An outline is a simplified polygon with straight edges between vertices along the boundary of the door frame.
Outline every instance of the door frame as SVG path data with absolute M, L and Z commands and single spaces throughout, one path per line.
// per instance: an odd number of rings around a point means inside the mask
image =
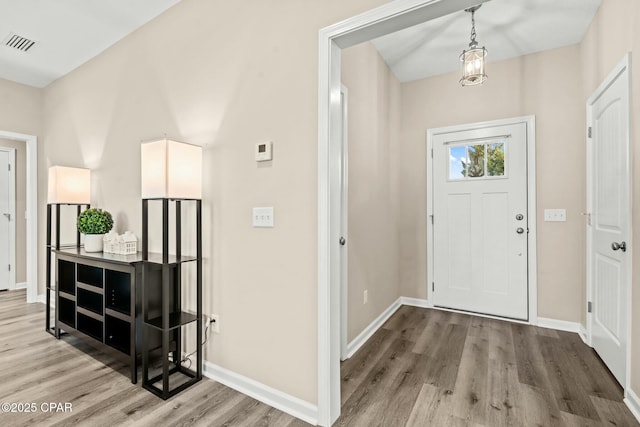
M 26 214 L 27 224 L 26 229 L 27 239 L 26 246 L 27 254 L 26 265 L 27 293 L 26 297 L 27 303 L 33 303 L 41 301 L 38 295 L 38 194 L 38 151 L 37 136 L 8 131 L 0 130 L 0 138 L 24 142 L 26 143 Z
M 586 103 L 586 116 L 587 130 L 593 126 L 593 105 L 603 93 L 621 74 L 626 72 L 624 79 L 628 96 L 625 105 L 628 116 L 628 128 L 626 133 L 627 157 L 626 165 L 629 184 L 628 205 L 625 210 L 629 219 L 629 223 L 627 252 L 629 260 L 633 260 L 633 217 L 632 213 L 633 199 L 633 175 L 630 134 L 632 123 L 630 100 L 631 92 L 631 53 L 628 52 L 603 81 L 588 99 Z M 588 312 L 588 303 L 594 299 L 594 291 L 592 269 L 593 227 L 586 225 L 586 295 L 585 306 L 587 329 L 587 344 L 592 347 L 592 336 L 593 314 Z M 632 302 L 631 298 L 632 288 L 632 262 L 628 262 L 627 267 L 627 283 L 625 283 L 627 299 L 627 343 L 625 369 L 625 384 L 622 384 L 626 398 L 630 388 L 631 372 Z M 586 135 L 586 207 L 589 220 L 593 209 L 593 193 L 594 189 L 593 176 L 593 169 L 594 149 L 587 131 Z
M 9 224 L 10 224 L 8 241 L 9 245 L 9 265 L 10 265 L 8 290 L 12 290 L 16 288 L 16 173 L 15 169 L 16 157 L 16 149 L 8 147 L 0 147 L 0 151 L 7 152 L 9 155 L 9 165 L 10 169 L 9 180 L 9 213 L 10 217 Z M 4 268 L 2 265 L 0 268 Z
M 341 308 L 339 232 L 341 228 L 339 174 L 340 156 L 340 123 L 341 49 L 349 47 L 396 31 L 483 3 L 489 0 L 397 0 L 319 30 L 318 61 L 318 228 L 317 252 L 318 324 L 317 419 L 318 425 L 329 426 L 339 417 L 341 408 L 340 385 L 340 312 Z
M 433 166 L 433 138 L 437 135 L 447 133 L 472 130 L 474 129 L 517 124 L 526 124 L 527 150 L 527 198 L 528 240 L 527 249 L 528 253 L 527 264 L 528 288 L 528 319 L 526 323 L 538 325 L 537 298 L 537 243 L 536 192 L 535 141 L 535 115 L 526 116 L 458 125 L 427 129 L 426 136 L 427 153 L 426 158 L 427 169 L 426 177 L 427 199 L 427 231 L 426 235 L 427 245 L 427 283 L 426 283 L 429 306 L 433 306 L 433 300 L 429 286 L 434 280 L 433 273 L 435 250 L 435 243 L 433 238 L 434 224 L 432 223 L 434 203 L 433 199 L 435 183 L 432 176 Z M 481 316 L 511 321 L 514 320 L 490 315 L 477 314 Z
M 341 311 L 340 325 L 341 331 L 340 356 L 341 361 L 348 359 L 348 88 L 343 84 L 341 85 L 342 107 L 342 136 L 341 181 L 341 235 L 347 240 L 347 244 L 342 246 L 341 255 L 341 299 L 340 297 Z

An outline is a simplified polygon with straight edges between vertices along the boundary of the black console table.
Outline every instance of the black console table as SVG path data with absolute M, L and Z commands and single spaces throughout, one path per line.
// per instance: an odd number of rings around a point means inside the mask
M 140 353 L 140 340 L 139 335 L 141 319 L 140 299 L 141 293 L 142 257 L 140 253 L 133 255 L 123 255 L 87 252 L 80 248 L 55 249 L 57 262 L 56 277 L 55 336 L 59 339 L 61 330 L 80 338 L 92 346 L 129 365 L 132 384 L 137 382 L 138 357 Z M 152 342 L 158 342 L 160 338 L 152 338 Z

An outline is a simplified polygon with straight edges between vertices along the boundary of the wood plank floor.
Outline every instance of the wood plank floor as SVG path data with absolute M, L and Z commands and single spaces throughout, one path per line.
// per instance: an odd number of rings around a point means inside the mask
M 44 304 L 25 304 L 25 291 L 0 292 L 0 403 L 33 402 L 37 404 L 37 413 L 0 413 L 0 427 L 41 426 L 88 426 L 93 427 L 110 426 L 247 426 L 267 426 L 284 427 L 301 425 L 299 421 L 289 415 L 270 407 L 207 378 L 165 402 L 128 380 L 128 367 L 103 355 L 69 335 L 58 341 L 44 330 Z M 40 405 L 47 402 L 72 403 L 72 413 L 42 412 Z
M 404 306 L 355 355 L 342 364 L 342 414 L 336 426 L 613 426 L 637 426 L 636 421 L 622 402 L 622 391 L 594 353 L 575 334 L 453 313 Z M 0 413 L 0 426 L 277 426 L 288 427 L 309 426 L 303 422 L 211 380 L 206 379 L 169 400 L 163 401 L 129 381 L 127 368 L 71 337 L 58 341 L 43 330 L 44 308 L 43 304 L 26 304 L 24 291 L 0 292 L 0 402 L 36 402 L 69 402 L 74 405 L 71 413 Z
M 585 345 L 576 334 L 450 312 L 402 306 L 353 357 L 342 364 L 342 414 L 336 426 L 639 426 L 623 401 L 622 390 L 592 349 Z

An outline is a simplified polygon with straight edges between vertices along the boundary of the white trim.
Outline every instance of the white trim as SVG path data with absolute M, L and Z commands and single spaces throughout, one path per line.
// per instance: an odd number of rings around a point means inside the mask
M 588 304 L 591 299 L 592 289 L 591 255 L 592 245 L 592 236 L 590 223 L 592 210 L 592 192 L 593 186 L 591 165 L 593 160 L 590 139 L 588 135 L 588 130 L 592 125 L 592 109 L 589 105 L 590 97 L 586 104 L 586 114 L 585 147 L 586 175 L 585 179 L 586 189 L 586 203 L 585 207 L 586 211 L 582 213 L 588 217 L 585 222 L 586 242 L 586 260 L 585 268 L 586 290 L 585 294 L 584 307 L 586 314 L 586 343 L 592 347 L 591 331 L 592 325 L 592 317 L 588 310 Z
M 529 322 L 538 323 L 538 293 L 537 270 L 538 266 L 537 261 L 537 189 L 536 184 L 537 180 L 536 161 L 536 130 L 535 115 L 527 116 L 527 149 L 528 185 L 528 225 L 529 229 L 528 240 L 528 267 L 529 299 Z
M 593 127 L 593 104 L 621 73 L 626 72 L 627 95 L 628 129 L 626 134 L 627 142 L 627 161 L 626 168 L 629 181 L 627 214 L 628 218 L 627 255 L 629 260 L 633 260 L 633 178 L 632 157 L 629 152 L 631 148 L 631 128 L 633 121 L 630 102 L 631 94 L 631 52 L 627 52 L 622 59 L 614 68 L 588 99 L 586 103 L 586 116 L 587 127 Z M 627 264 L 627 281 L 626 285 L 627 297 L 627 330 L 625 380 L 624 389 L 629 391 L 631 384 L 631 355 L 632 333 L 632 261 Z M 587 211 L 590 215 L 593 211 L 593 181 L 592 177 L 593 173 L 592 165 L 593 161 L 593 145 L 587 133 L 586 138 L 586 188 Z M 594 300 L 593 291 L 592 262 L 591 258 L 592 252 L 593 228 L 587 225 L 586 230 L 587 235 L 586 260 L 586 280 L 587 278 L 585 309 L 589 302 Z M 587 344 L 592 346 L 592 336 L 593 318 L 592 313 L 586 313 L 587 321 Z
M 37 239 L 38 233 L 38 217 L 37 213 L 38 201 L 38 186 L 37 140 L 36 136 L 0 130 L 0 138 L 2 138 L 26 142 L 26 177 L 27 193 L 26 197 L 27 201 L 26 213 L 27 223 L 27 240 L 26 244 L 27 256 L 26 262 L 27 270 L 27 303 L 33 303 L 38 301 L 38 243 Z
M 538 327 L 553 329 L 562 331 L 571 332 L 579 334 L 581 330 L 581 326 L 580 323 L 576 322 L 567 321 L 548 318 L 539 317 L 537 324 Z
M 341 236 L 348 240 L 348 88 L 343 84 L 341 85 L 342 105 L 342 114 L 341 179 L 340 185 L 341 187 Z M 348 336 L 348 246 L 343 245 L 341 251 L 341 295 L 340 299 L 341 307 L 341 319 L 340 323 L 341 333 L 341 343 L 340 347 L 341 361 L 351 357 L 349 353 Z
M 338 171 L 340 156 L 340 134 L 339 130 L 340 98 L 341 49 L 467 8 L 488 0 L 395 0 L 372 10 L 319 30 L 318 67 L 318 250 L 318 376 L 318 424 L 329 427 L 338 417 L 340 412 L 340 294 L 338 235 L 340 229 Z
M 204 366 L 203 373 L 205 376 L 266 404 L 313 425 L 317 425 L 318 410 L 316 406 L 308 402 L 285 393 L 259 382 L 229 370 L 207 361 L 204 361 Z
M 400 297 L 399 301 L 401 305 L 405 305 L 410 306 L 422 308 L 433 308 L 433 305 L 428 301 L 430 300 L 407 297 Z
M 27 282 L 20 282 L 15 284 L 14 290 L 28 289 L 27 288 Z
M 591 347 L 590 343 L 588 341 L 588 336 L 586 327 L 580 323 L 579 326 L 578 334 L 584 343 L 590 347 Z
M 41 295 L 37 295 L 36 300 L 33 302 L 38 303 L 46 304 L 46 294 L 39 294 Z M 52 298 L 51 301 L 51 306 L 54 307 L 55 307 L 55 298 Z
M 529 233 L 528 238 L 528 323 L 536 325 L 538 321 L 537 272 L 537 250 L 536 181 L 535 148 L 535 115 L 531 115 L 504 119 L 428 129 L 426 133 L 427 145 L 427 168 L 426 180 L 427 190 L 427 245 L 429 256 L 427 256 L 427 294 L 430 295 L 431 284 L 435 281 L 433 276 L 434 254 L 433 225 L 430 218 L 433 214 L 433 198 L 434 192 L 433 187 L 434 183 L 429 171 L 433 171 L 433 160 L 432 153 L 434 136 L 443 133 L 456 132 L 473 128 L 500 126 L 524 123 L 526 127 L 527 149 L 527 186 L 528 190 L 527 213 Z
M 9 192 L 8 196 L 9 200 L 9 234 L 8 238 L 9 248 L 8 258 L 9 264 L 9 282 L 7 285 L 7 290 L 12 290 L 16 289 L 16 169 L 15 165 L 16 161 L 16 149 L 9 147 L 0 147 L 0 151 L 7 152 L 8 154 L 9 174 Z
M 348 344 L 347 353 L 347 358 L 351 358 L 378 330 L 400 307 L 402 305 L 401 301 L 402 297 L 396 300 L 375 319 L 356 337 Z
M 634 416 L 639 423 L 640 421 L 640 399 L 636 393 L 629 388 L 625 389 L 625 395 L 624 402 Z

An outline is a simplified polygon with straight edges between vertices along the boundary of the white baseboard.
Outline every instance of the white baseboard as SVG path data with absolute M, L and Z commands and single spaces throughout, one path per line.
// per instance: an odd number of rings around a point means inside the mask
M 638 422 L 640 422 L 640 399 L 637 394 L 628 388 L 625 394 L 624 402 L 630 410 Z
M 537 326 L 552 329 L 570 332 L 581 334 L 581 327 L 580 323 L 553 319 L 548 318 L 538 317 Z
M 46 304 L 46 298 L 45 294 L 40 294 L 42 295 L 38 295 L 36 301 L 38 303 Z M 54 306 L 55 306 L 55 299 L 54 297 L 51 301 L 51 305 Z
M 588 340 L 586 327 L 584 325 L 580 324 L 579 325 L 579 329 L 578 334 L 582 340 L 585 344 L 589 345 Z
M 408 297 L 400 297 L 400 304 L 404 305 L 417 307 L 424 308 L 432 308 L 432 304 L 428 300 Z
M 221 367 L 208 361 L 204 361 L 204 368 L 203 372 L 206 377 L 225 385 L 268 405 L 313 425 L 317 425 L 318 415 L 318 410 L 317 406 L 303 400 L 287 394 L 264 384 Z
M 395 301 L 374 320 L 357 336 L 347 345 L 347 353 L 346 357 L 347 359 L 353 356 L 375 333 L 398 309 L 402 305 L 401 301 L 402 297 Z
M 27 287 L 27 282 L 19 282 L 21 283 L 16 283 L 14 287 L 14 290 L 26 289 Z

